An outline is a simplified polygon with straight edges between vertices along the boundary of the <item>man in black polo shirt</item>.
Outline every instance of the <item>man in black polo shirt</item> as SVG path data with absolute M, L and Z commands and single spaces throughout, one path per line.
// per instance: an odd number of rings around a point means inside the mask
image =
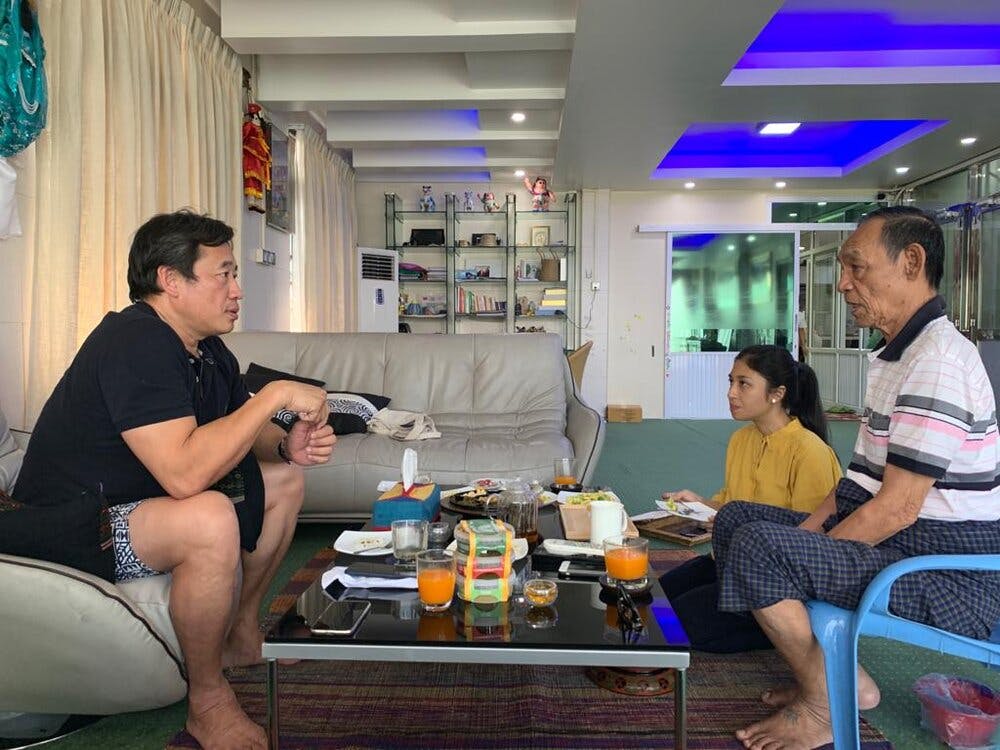
M 170 615 L 185 659 L 189 681 L 187 730 L 206 748 L 265 748 L 264 730 L 245 716 L 222 673 L 223 667 L 260 661 L 262 638 L 256 617 L 264 594 L 291 540 L 305 489 L 300 466 L 327 462 L 336 441 L 328 424 L 325 390 L 283 380 L 265 386 L 251 400 L 239 376 L 239 364 L 217 335 L 232 331 L 242 298 L 231 243 L 233 230 L 220 221 L 185 211 L 153 217 L 137 231 L 129 253 L 128 283 L 133 306 L 107 314 L 83 345 L 39 415 L 13 496 L 26 504 L 48 505 L 84 492 L 103 493 L 109 507 L 115 551 L 116 581 L 171 571 Z M 287 434 L 270 420 L 282 408 L 301 417 Z

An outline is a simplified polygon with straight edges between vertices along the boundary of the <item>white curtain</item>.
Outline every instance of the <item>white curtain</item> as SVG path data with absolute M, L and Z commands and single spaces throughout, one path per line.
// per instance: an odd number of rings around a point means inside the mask
M 295 192 L 295 217 L 293 255 L 292 319 L 294 330 L 310 332 L 335 332 L 356 330 L 356 275 L 355 181 L 353 169 L 318 135 L 309 128 L 300 128 L 290 143 L 293 155 Z
M 198 19 L 184 0 L 38 0 L 39 21 L 45 41 L 49 92 L 48 126 L 37 142 L 37 206 L 29 265 L 26 417 L 30 425 L 83 340 L 107 311 L 128 305 L 126 276 L 128 247 L 134 230 L 153 214 L 186 207 L 218 217 L 238 230 L 241 213 L 241 65 L 236 55 Z

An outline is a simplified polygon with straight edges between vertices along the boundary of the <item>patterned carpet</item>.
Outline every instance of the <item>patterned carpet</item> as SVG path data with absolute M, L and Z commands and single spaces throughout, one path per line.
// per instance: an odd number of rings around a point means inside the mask
M 444 664 L 397 664 L 381 662 L 305 662 L 281 668 L 281 748 L 484 748 L 673 748 L 673 697 L 627 698 L 596 688 L 579 668 L 534 666 L 479 666 Z M 788 671 L 772 652 L 721 656 L 695 653 L 688 674 L 689 747 L 693 750 L 741 748 L 732 731 L 767 715 L 758 698 L 762 686 L 788 683 Z M 263 723 L 266 717 L 264 667 L 233 670 L 229 676 L 244 708 L 252 718 Z M 324 550 L 295 576 L 272 606 L 272 613 L 281 614 L 330 562 L 333 550 Z M 663 572 L 692 555 L 687 550 L 652 550 L 651 565 Z M 867 750 L 892 747 L 877 731 L 863 724 L 862 741 Z M 197 743 L 183 731 L 175 736 L 167 748 L 197 748 Z

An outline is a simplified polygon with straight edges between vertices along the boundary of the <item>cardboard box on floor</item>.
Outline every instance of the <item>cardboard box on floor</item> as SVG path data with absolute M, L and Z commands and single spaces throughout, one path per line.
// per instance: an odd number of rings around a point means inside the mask
M 609 404 L 607 407 L 607 422 L 642 422 L 642 409 L 640 405 L 624 404 Z

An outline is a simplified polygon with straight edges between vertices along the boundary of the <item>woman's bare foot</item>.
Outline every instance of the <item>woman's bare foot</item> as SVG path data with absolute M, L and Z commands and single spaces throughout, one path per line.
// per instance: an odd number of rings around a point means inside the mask
M 267 746 L 267 738 L 263 728 L 248 717 L 239 705 L 235 695 L 229 685 L 224 683 L 223 687 L 205 692 L 196 697 L 189 696 L 189 705 L 186 729 L 200 744 L 204 750 L 265 750 Z
M 771 716 L 736 732 L 736 737 L 750 750 L 811 750 L 832 742 L 832 732 L 828 708 L 800 698 L 782 708 Z
M 857 679 L 858 689 L 858 704 L 860 710 L 869 710 L 877 707 L 880 701 L 880 692 L 878 686 L 863 668 L 859 667 Z M 780 708 L 789 704 L 798 699 L 799 695 L 798 687 L 793 686 L 784 688 L 773 688 L 764 691 L 760 697 L 763 704 L 772 708 Z

